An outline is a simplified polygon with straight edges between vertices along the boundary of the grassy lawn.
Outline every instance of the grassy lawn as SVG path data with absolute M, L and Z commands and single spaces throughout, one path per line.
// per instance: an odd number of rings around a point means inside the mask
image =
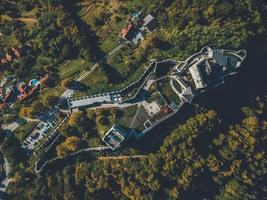
M 25 124 L 20 126 L 14 130 L 15 136 L 21 141 L 22 141 L 33 131 L 36 126 L 37 126 L 38 122 L 28 122 Z
M 98 66 L 94 71 L 87 76 L 84 80 L 81 81 L 86 84 L 90 87 L 96 87 L 100 84 L 104 84 L 108 82 L 108 80 L 104 73 L 103 72 Z
M 117 124 L 123 127 L 130 127 L 130 124 L 137 110 L 137 105 L 133 105 L 135 106 L 132 106 L 122 109 L 121 110 L 123 114 L 116 120 L 116 124 Z
M 63 64 L 59 66 L 59 74 L 60 78 L 59 82 L 56 87 L 52 88 L 46 88 L 44 92 L 40 95 L 40 98 L 44 98 L 44 96 L 52 94 L 56 96 L 60 96 L 65 90 L 66 89 L 62 87 L 60 83 L 60 81 L 66 78 L 70 78 L 75 79 L 79 77 L 83 72 L 91 68 L 89 67 L 92 66 L 92 63 L 85 61 L 81 59 L 75 59 L 77 60 L 72 60 L 68 61 Z M 38 66 L 37 66 L 34 68 L 38 68 Z
M 36 14 L 38 10 L 38 8 L 33 8 L 32 10 L 28 11 L 24 11 L 21 13 L 21 17 L 30 18 L 35 18 L 36 16 Z
M 89 69 L 89 68 L 92 64 L 91 62 L 85 61 L 82 59 L 77 59 L 69 61 L 59 66 L 59 75 L 61 80 L 65 78 L 78 76 L 81 73 L 85 70 Z
M 19 42 L 18 41 L 13 34 L 9 35 L 3 35 L 5 34 L 1 35 L 0 36 L 0 41 L 4 47 L 5 46 L 7 48 L 14 46 L 20 45 L 19 44 Z
M 170 85 L 169 80 L 163 80 L 165 81 L 160 81 L 158 84 L 158 89 L 166 99 L 167 103 L 170 104 L 171 102 L 175 102 L 178 106 L 180 102 L 181 102 L 179 98 L 172 89 Z
M 89 89 L 85 92 L 77 92 L 75 95 L 75 97 L 79 97 L 88 95 L 92 93 L 102 93 L 106 87 L 110 86 L 108 83 L 108 79 L 104 73 L 103 72 L 98 66 L 97 68 L 84 79 L 81 82 L 85 84 L 88 88 Z

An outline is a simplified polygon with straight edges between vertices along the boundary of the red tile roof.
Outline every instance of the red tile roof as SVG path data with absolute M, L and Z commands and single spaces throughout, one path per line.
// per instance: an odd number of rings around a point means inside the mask
M 123 28 L 121 32 L 121 36 L 124 38 L 126 38 L 128 34 L 134 26 L 131 24 L 127 25 L 129 26 Z

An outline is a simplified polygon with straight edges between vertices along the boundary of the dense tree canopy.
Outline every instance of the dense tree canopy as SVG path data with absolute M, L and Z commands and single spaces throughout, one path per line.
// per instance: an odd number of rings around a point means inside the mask
M 32 198 L 39 199 L 53 198 L 78 199 L 123 199 L 201 199 L 205 198 L 214 199 L 262 199 L 265 193 L 264 184 L 266 180 L 264 169 L 267 161 L 265 148 L 267 139 L 263 137 L 266 133 L 267 100 L 265 99 L 251 107 L 244 108 L 246 111 L 241 122 L 229 128 L 223 126 L 222 122 L 214 111 L 208 111 L 197 115 L 181 125 L 165 138 L 164 142 L 158 151 L 137 159 L 132 158 L 119 160 L 99 160 L 88 163 L 84 162 L 78 163 L 61 171 L 44 174 L 37 180 L 36 184 L 43 187 L 33 187 Z M 56 149 L 60 157 L 76 150 L 80 140 L 76 137 L 70 137 Z M 46 195 L 42 192 L 46 190 Z

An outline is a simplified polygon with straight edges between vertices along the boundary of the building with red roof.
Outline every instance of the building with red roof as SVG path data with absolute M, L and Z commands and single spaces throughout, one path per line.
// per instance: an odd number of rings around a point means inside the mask
M 134 25 L 130 24 L 128 26 L 123 28 L 121 32 L 121 37 L 127 40 L 130 40 L 130 36 L 129 38 L 131 32 L 134 31 Z

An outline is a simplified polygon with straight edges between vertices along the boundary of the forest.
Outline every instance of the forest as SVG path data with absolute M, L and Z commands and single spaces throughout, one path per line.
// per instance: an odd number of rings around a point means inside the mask
M 267 111 L 267 99 L 257 98 L 250 107 L 242 107 L 243 118 L 239 123 L 226 127 L 215 111 L 209 110 L 200 113 L 180 125 L 167 136 L 160 148 L 156 151 L 137 159 L 113 160 L 96 160 L 89 163 L 81 162 L 71 166 L 67 166 L 58 171 L 50 170 L 36 177 L 34 181 L 25 181 L 29 176 L 29 172 L 23 171 L 15 175 L 16 181 L 10 189 L 10 199 L 53 199 L 169 199 L 201 199 L 205 198 L 212 199 L 263 199 L 266 192 L 266 175 L 266 151 L 265 153 L 267 123 L 266 119 Z

